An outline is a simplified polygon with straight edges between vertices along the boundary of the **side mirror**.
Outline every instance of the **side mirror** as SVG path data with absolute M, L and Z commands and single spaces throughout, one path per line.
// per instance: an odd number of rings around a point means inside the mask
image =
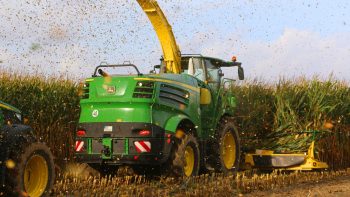
M 159 65 L 154 65 L 154 71 L 156 69 L 160 69 L 161 66 Z
M 161 65 L 154 65 L 153 71 L 152 69 L 150 72 L 150 74 L 156 74 L 156 72 L 157 74 L 156 69 L 160 69 L 161 67 Z
M 209 90 L 205 88 L 200 88 L 200 104 L 205 105 L 207 105 L 211 103 L 211 94 Z
M 238 74 L 239 80 L 244 80 L 244 71 L 243 67 L 239 66 L 238 69 Z

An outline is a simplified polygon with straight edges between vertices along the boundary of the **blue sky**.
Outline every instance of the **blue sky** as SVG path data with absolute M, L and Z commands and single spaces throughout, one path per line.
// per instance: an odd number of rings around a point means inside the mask
M 329 1 L 325 0 L 314 1 L 310 0 L 283 0 L 279 1 L 269 0 L 246 0 L 242 1 L 228 0 L 219 0 L 215 1 L 203 0 L 182 1 L 178 0 L 158 0 L 159 3 L 172 26 L 176 39 L 183 53 L 200 53 L 229 60 L 235 54 L 245 67 L 246 75 L 250 78 L 260 78 L 273 81 L 283 77 L 297 77 L 301 75 L 309 77 L 316 75 L 326 79 L 332 72 L 335 78 L 350 81 L 350 1 L 342 0 Z M 161 49 L 154 31 L 146 16 L 138 5 L 136 1 L 118 0 L 104 0 L 100 1 L 86 0 L 67 1 L 49 0 L 8 1 L 0 0 L 0 68 L 10 69 L 25 73 L 40 72 L 56 75 L 67 75 L 79 79 L 90 75 L 95 66 L 104 61 L 111 63 L 122 63 L 127 60 L 139 66 L 143 72 L 148 72 L 154 64 L 158 64 L 161 53 Z

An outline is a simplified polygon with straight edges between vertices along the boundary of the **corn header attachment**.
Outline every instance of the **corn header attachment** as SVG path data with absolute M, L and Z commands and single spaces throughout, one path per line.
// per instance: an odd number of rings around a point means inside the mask
M 245 168 L 247 169 L 254 168 L 266 170 L 278 169 L 287 170 L 296 170 L 305 171 L 326 169 L 329 167 L 327 163 L 320 161 L 315 155 L 315 135 L 318 131 L 312 131 L 313 135 L 312 140 L 308 148 L 307 152 L 293 153 L 275 153 L 271 150 L 256 150 L 255 153 L 249 153 L 245 155 Z M 308 131 L 303 133 L 309 133 Z

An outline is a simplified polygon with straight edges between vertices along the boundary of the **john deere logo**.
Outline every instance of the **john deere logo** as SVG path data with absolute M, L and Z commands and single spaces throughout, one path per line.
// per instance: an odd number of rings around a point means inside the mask
M 97 110 L 93 110 L 92 115 L 92 117 L 97 117 L 99 113 L 99 111 Z
M 115 86 L 108 86 L 107 89 L 107 93 L 111 94 L 115 93 Z

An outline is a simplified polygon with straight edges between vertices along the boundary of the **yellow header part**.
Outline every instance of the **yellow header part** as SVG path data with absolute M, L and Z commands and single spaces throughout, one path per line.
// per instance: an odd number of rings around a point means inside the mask
M 136 0 L 139 4 L 148 17 L 151 22 L 160 42 L 162 49 L 166 68 L 165 73 L 172 73 L 177 74 L 181 73 L 181 53 L 179 48 L 176 42 L 172 29 L 165 16 L 158 4 L 155 0 Z

